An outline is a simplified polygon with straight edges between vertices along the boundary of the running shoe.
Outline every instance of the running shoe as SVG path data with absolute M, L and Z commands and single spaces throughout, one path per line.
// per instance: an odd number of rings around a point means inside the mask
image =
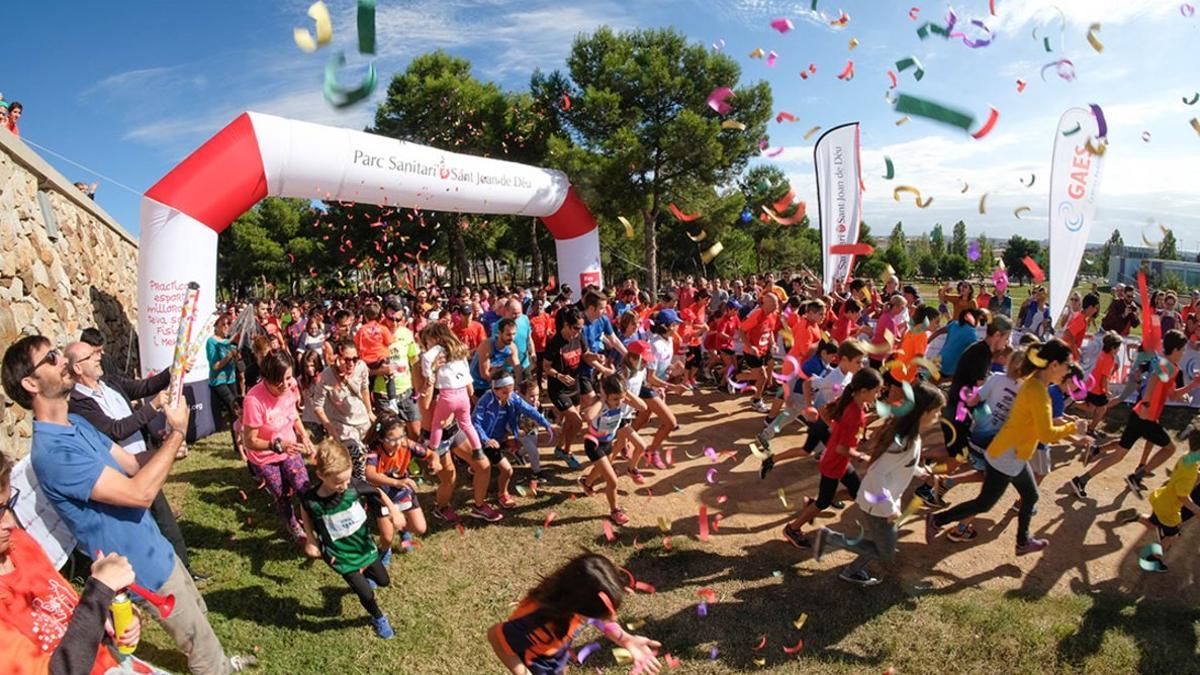
M 659 452 L 653 452 L 650 460 L 654 467 L 660 470 L 665 470 L 668 468 L 666 464 L 663 460 Z
M 767 415 L 769 416 L 764 417 L 763 422 L 764 426 L 768 427 L 775 421 L 775 417 Z
M 759 471 L 760 479 L 765 479 L 768 473 L 773 469 L 775 462 L 773 456 L 767 456 L 762 462 Z
M 827 538 L 831 532 L 828 528 L 822 527 L 817 532 L 813 541 L 812 546 L 813 556 L 815 561 L 820 562 L 822 558 Z
M 232 672 L 242 672 L 258 664 L 258 658 L 254 655 L 233 655 L 229 660 Z
M 515 498 L 508 494 L 502 494 L 497 497 L 497 502 L 501 509 L 509 510 L 517 507 L 518 504 Z
M 467 515 L 480 520 L 485 520 L 490 523 L 497 523 L 504 519 L 504 514 L 492 508 L 492 504 L 481 504 L 471 510 Z
M 789 523 L 784 525 L 783 532 L 785 538 L 794 546 L 801 549 L 807 549 L 811 548 L 811 542 L 804 536 L 802 532 L 792 529 Z
M 582 489 L 586 496 L 592 496 L 596 493 L 594 489 L 588 482 L 586 476 L 580 476 L 576 481 L 578 486 Z
M 972 541 L 978 537 L 978 532 L 972 526 L 960 524 L 956 527 L 948 531 L 946 537 L 953 542 L 960 543 Z
M 562 448 L 556 448 L 554 451 L 554 457 L 566 463 L 567 467 L 573 471 L 578 470 L 582 467 L 580 463 L 574 456 L 567 453 Z
M 765 452 L 770 453 L 770 443 L 772 439 L 771 435 L 769 435 L 769 424 L 768 428 L 763 430 L 756 435 L 756 441 L 762 448 Z
M 1133 492 L 1138 499 L 1143 499 L 1143 494 L 1146 488 L 1139 477 L 1134 473 L 1130 473 L 1125 479 L 1125 483 L 1129 489 Z
M 1041 551 L 1049 545 L 1048 539 L 1029 538 L 1024 545 L 1017 544 L 1016 549 L 1016 555 L 1024 555 L 1029 553 L 1033 553 Z
M 939 533 L 941 528 L 936 523 L 934 519 L 934 513 L 928 513 L 925 519 L 925 540 L 927 544 L 933 544 Z
M 931 486 L 922 483 L 913 493 L 924 502 L 926 506 L 939 509 L 947 507 L 946 502 L 938 496 Z
M 1082 476 L 1074 477 L 1069 481 L 1069 486 L 1077 498 L 1082 499 L 1086 499 L 1088 496 L 1086 490 L 1086 483 L 1082 480 Z
M 628 516 L 620 507 L 615 507 L 610 514 L 610 518 L 614 524 L 621 526 L 626 525 L 630 520 Z
M 380 559 L 381 563 L 385 568 L 390 566 L 391 561 L 393 552 L 391 548 L 384 551 Z
M 844 581 L 867 587 L 876 585 L 880 583 L 879 579 L 873 576 L 864 570 L 853 573 L 849 573 L 847 569 L 839 574 L 839 578 Z
M 440 508 L 435 507 L 432 512 L 433 516 L 438 519 L 449 523 L 456 524 L 460 522 L 460 518 L 455 509 L 451 506 L 448 506 Z
M 642 473 L 638 469 L 634 468 L 630 468 L 627 472 L 630 478 L 635 484 L 640 486 L 645 484 L 645 478 Z
M 750 406 L 753 411 L 761 413 L 769 413 L 770 407 L 761 399 L 756 399 L 751 402 Z
M 378 637 L 385 640 L 392 639 L 395 634 L 386 616 L 380 616 L 380 617 L 372 619 L 373 628 L 376 635 Z
M 1099 456 L 1101 451 L 1099 443 L 1095 443 L 1089 446 L 1088 450 L 1083 453 L 1082 460 L 1085 465 L 1089 464 Z

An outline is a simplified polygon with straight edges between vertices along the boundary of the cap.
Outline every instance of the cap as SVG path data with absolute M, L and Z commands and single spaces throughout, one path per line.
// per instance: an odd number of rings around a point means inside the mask
M 674 309 L 664 309 L 657 312 L 653 315 L 652 320 L 655 324 L 664 325 L 681 324 L 682 320 Z
M 626 346 L 628 353 L 640 356 L 645 360 L 651 352 L 651 346 L 646 340 L 635 340 Z
M 920 296 L 918 290 L 915 286 L 911 285 L 906 285 L 902 288 L 902 292 L 913 296 L 919 298 Z

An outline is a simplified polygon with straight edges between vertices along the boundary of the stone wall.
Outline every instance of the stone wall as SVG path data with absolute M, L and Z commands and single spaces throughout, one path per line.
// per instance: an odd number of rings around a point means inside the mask
M 118 366 L 131 372 L 137 369 L 136 339 L 137 241 L 110 216 L 20 140 L 8 133 L 0 133 L 0 349 L 5 349 L 24 333 L 41 333 L 61 346 L 78 339 L 81 329 L 96 326 L 106 337 L 106 353 Z M 31 431 L 31 415 L 0 392 L 0 450 L 15 458 L 28 454 Z M 55 237 L 48 231 L 38 196 L 39 189 L 47 196 L 59 228 Z

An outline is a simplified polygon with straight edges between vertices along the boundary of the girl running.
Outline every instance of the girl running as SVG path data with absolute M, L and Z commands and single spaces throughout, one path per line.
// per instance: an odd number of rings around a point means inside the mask
M 477 451 L 481 449 L 480 441 L 471 423 L 471 409 L 472 383 L 466 346 L 455 336 L 447 324 L 438 321 L 430 324 L 421 332 L 421 340 L 426 350 L 422 355 L 422 370 L 426 380 L 427 401 L 432 398 L 432 387 L 437 389 L 437 398 L 433 406 L 428 447 L 435 450 L 440 444 L 443 432 L 443 422 L 448 418 L 453 417 L 469 441 L 472 449 Z M 445 364 L 436 369 L 436 377 L 433 366 L 438 357 L 444 355 Z
M 602 481 L 610 510 L 610 519 L 617 525 L 626 525 L 630 519 L 617 504 L 616 474 L 609 459 L 621 420 L 625 402 L 640 410 L 646 406 L 639 398 L 626 390 L 624 380 L 618 375 L 614 374 L 603 377 L 600 382 L 600 395 L 584 413 L 588 426 L 584 441 L 585 452 L 593 467 L 589 473 L 579 477 L 578 483 L 588 497 L 594 494 L 596 484 Z
M 404 421 L 396 416 L 388 415 L 376 422 L 368 433 L 365 442 L 367 446 L 366 467 L 366 482 L 380 489 L 394 505 L 389 514 L 374 513 L 379 523 L 379 548 L 383 553 L 382 561 L 385 567 L 390 564 L 394 539 L 397 531 L 403 532 L 408 540 L 413 535 L 424 535 L 428 526 L 416 494 L 416 484 L 410 475 L 410 464 L 414 457 L 423 458 L 430 454 L 425 448 L 407 438 Z
M 649 342 L 651 349 L 646 361 L 647 368 L 646 383 L 639 392 L 631 392 L 642 399 L 646 405 L 638 407 L 639 413 L 633 424 L 634 429 L 639 430 L 648 422 L 652 413 L 658 418 L 658 428 L 647 450 L 649 463 L 660 470 L 667 470 L 667 465 L 659 453 L 669 434 L 677 428 L 677 419 L 665 401 L 666 392 L 681 393 L 687 390 L 683 385 L 671 384 L 668 380 L 678 370 L 674 361 L 673 341 L 676 337 L 680 320 L 675 310 L 661 310 L 654 314 Z

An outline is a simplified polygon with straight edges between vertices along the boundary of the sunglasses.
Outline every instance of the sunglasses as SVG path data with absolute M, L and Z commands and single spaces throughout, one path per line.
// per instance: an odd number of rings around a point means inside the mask
M 20 494 L 20 489 L 13 487 L 11 490 L 10 498 L 4 503 L 0 505 L 0 518 L 2 518 L 5 513 L 12 512 L 15 520 L 16 518 L 16 514 L 15 510 Z
M 56 348 L 50 350 L 44 355 L 42 359 L 32 366 L 26 377 L 32 376 L 38 369 L 44 365 L 58 365 L 63 356 L 61 350 Z

